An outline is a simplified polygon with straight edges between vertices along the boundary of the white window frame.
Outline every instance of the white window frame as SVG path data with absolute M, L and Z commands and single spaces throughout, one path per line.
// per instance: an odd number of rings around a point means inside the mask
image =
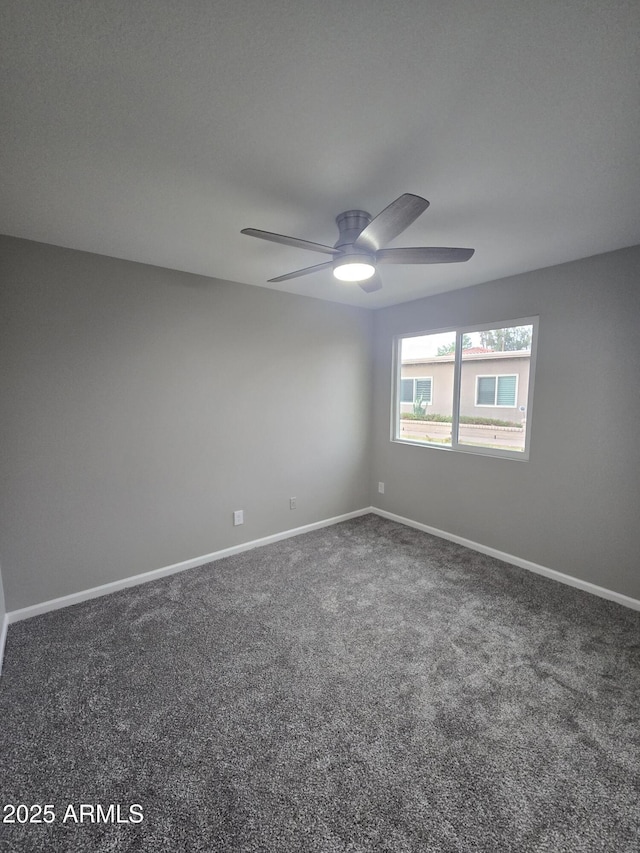
M 393 362 L 391 413 L 391 429 L 390 440 L 394 443 L 447 452 L 454 452 L 524 461 L 528 461 L 530 457 L 531 427 L 531 413 L 533 404 L 535 369 L 537 354 L 538 328 L 539 320 L 537 316 L 494 321 L 477 325 L 420 330 L 397 335 L 393 339 Z M 459 442 L 460 399 L 461 375 L 463 360 L 462 342 L 464 334 L 511 327 L 532 325 L 532 341 L 529 365 L 529 375 L 527 399 L 525 442 L 524 451 L 485 447 L 477 447 Z M 404 339 L 438 334 L 442 333 L 455 333 L 456 342 L 454 366 L 451 446 L 401 438 L 400 424 L 401 406 L 400 400 L 401 364 L 401 346 Z M 516 390 L 516 408 L 518 399 Z
M 516 373 L 508 374 L 479 374 L 475 376 L 475 384 L 474 407 L 479 408 L 503 408 L 518 409 L 518 391 L 519 375 Z M 510 378 L 514 376 L 516 381 L 515 385 L 514 400 L 514 405 L 499 404 L 497 401 L 498 397 L 498 380 L 504 377 Z M 482 404 L 477 402 L 478 398 L 478 380 L 482 378 L 492 378 L 496 379 L 494 398 L 495 403 L 489 404 Z

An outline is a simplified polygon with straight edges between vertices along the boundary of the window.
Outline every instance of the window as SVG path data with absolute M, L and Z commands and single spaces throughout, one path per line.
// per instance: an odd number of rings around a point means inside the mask
M 406 403 L 412 403 L 421 402 L 427 404 L 431 403 L 432 399 L 432 377 L 422 377 L 418 378 L 406 378 L 402 379 L 401 398 L 401 402 Z
M 528 458 L 530 409 L 532 400 L 537 326 L 537 317 L 496 325 L 479 326 L 398 337 L 395 343 L 395 375 L 392 440 L 416 444 L 515 458 Z
M 516 407 L 518 375 L 514 374 L 512 375 L 482 376 L 480 375 L 476 376 L 476 383 L 475 406 Z

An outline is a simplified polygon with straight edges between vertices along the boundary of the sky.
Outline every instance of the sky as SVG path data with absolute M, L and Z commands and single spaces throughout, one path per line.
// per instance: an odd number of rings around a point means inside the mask
M 403 338 L 401 354 L 402 359 L 409 359 L 423 357 L 436 356 L 440 347 L 454 343 L 456 334 L 454 330 L 449 332 L 438 333 L 421 336 Z M 471 347 L 481 346 L 480 332 L 465 332 L 465 337 L 471 338 Z M 523 328 L 533 328 L 526 326 L 515 326 L 510 328 L 518 329 Z
M 404 338 L 402 344 L 402 358 L 416 358 L 424 356 L 435 356 L 439 347 L 455 342 L 455 331 L 433 334 L 418 337 Z M 479 337 L 476 335 L 472 335 L 472 338 Z

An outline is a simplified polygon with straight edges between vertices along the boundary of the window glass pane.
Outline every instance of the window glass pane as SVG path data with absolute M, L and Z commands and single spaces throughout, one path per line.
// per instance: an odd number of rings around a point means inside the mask
M 416 398 L 420 398 L 430 404 L 432 395 L 431 391 L 432 387 L 432 382 L 431 378 L 416 379 Z
M 516 403 L 516 393 L 517 375 L 513 375 L 511 376 L 499 376 L 498 380 L 497 397 L 496 401 L 498 406 L 502 406 L 515 407 Z
M 413 379 L 401 379 L 401 403 L 413 403 L 413 395 L 414 383 Z
M 455 331 L 402 338 L 399 343 L 400 380 L 398 384 L 400 396 L 396 409 L 397 413 L 395 438 L 432 444 L 451 446 L 451 427 L 453 408 L 453 384 L 455 353 Z M 404 389 L 412 385 L 412 396 L 407 396 Z
M 526 424 L 533 325 L 524 325 L 464 333 L 460 382 L 458 444 L 474 447 L 523 452 L 525 448 Z
M 477 386 L 476 401 L 477 405 L 495 405 L 495 377 L 478 376 L 477 379 Z

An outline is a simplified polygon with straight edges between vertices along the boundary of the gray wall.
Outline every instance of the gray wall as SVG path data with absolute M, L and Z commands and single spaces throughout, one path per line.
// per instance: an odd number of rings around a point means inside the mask
M 2 475 L 0 518 L 0 553 L 8 611 L 206 554 L 233 545 L 367 506 L 372 365 L 371 350 L 372 312 L 330 303 L 11 238 L 0 238 L 1 305 L 0 364 Z M 245 509 L 245 525 L 232 527 L 232 510 Z M 289 510 L 289 496 L 298 498 L 298 510 Z
M 330 303 L 9 238 L 0 238 L 0 367 L 2 474 L 0 490 L 0 556 L 8 611 L 147 571 L 371 504 L 640 599 L 636 535 L 640 497 L 639 392 L 640 246 L 371 313 Z M 540 315 L 538 363 L 531 419 L 531 461 L 490 458 L 389 442 L 392 334 L 515 319 Z M 230 513 L 244 508 L 246 525 L 234 529 Z M 299 509 L 290 512 L 287 499 L 297 496 Z M 376 493 L 379 479 L 387 483 L 384 496 Z
M 371 471 L 371 502 L 380 508 L 640 599 L 640 569 L 637 540 L 640 500 L 640 273 L 640 246 L 376 311 L 375 339 L 373 452 Z M 390 442 L 390 412 L 392 335 L 402 333 L 428 331 L 458 325 L 511 320 L 536 315 L 540 317 L 538 354 L 533 405 L 530 409 L 531 451 L 530 461 L 484 457 L 433 448 L 408 446 Z M 385 495 L 377 494 L 377 481 L 385 481 Z

